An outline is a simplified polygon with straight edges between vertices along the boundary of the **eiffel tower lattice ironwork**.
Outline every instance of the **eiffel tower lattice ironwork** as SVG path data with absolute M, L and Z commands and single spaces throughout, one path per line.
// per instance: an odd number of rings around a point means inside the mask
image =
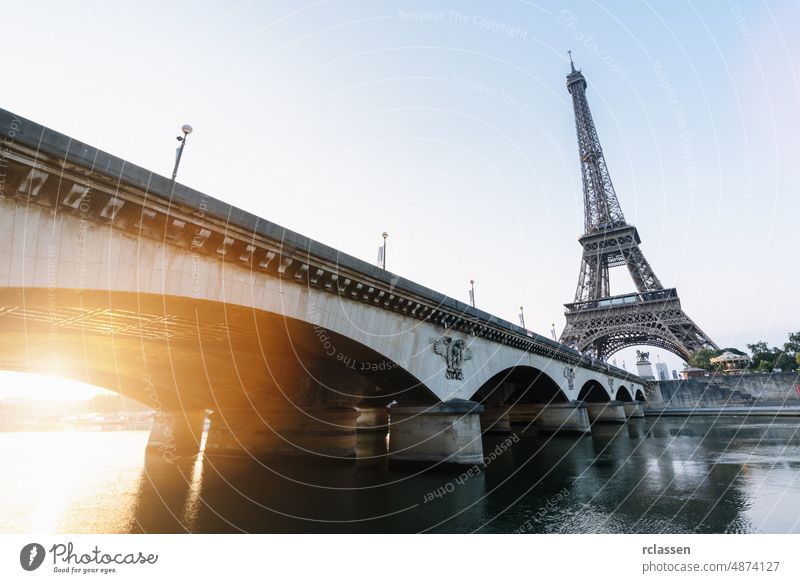
M 575 69 L 570 53 L 571 72 L 567 77 L 567 89 L 572 96 L 581 165 L 585 216 L 585 233 L 578 239 L 584 250 L 574 302 L 566 305 L 566 325 L 559 341 L 598 358 L 605 359 L 615 352 L 628 346 L 647 345 L 663 348 L 686 360 L 692 352 L 704 347 L 717 348 L 715 344 L 683 311 L 675 288 L 664 288 L 639 247 L 641 241 L 636 227 L 626 222 L 610 177 L 586 97 L 587 82 L 581 72 Z M 626 265 L 638 293 L 611 296 L 609 282 L 609 268 Z

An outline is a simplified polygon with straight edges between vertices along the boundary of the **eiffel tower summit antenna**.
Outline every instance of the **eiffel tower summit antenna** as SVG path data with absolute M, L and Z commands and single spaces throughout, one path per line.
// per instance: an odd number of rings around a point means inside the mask
M 636 227 L 626 222 L 611 179 L 586 97 L 587 83 L 581 71 L 576 69 L 569 50 L 571 71 L 566 78 L 567 89 L 572 97 L 582 178 L 584 205 L 585 232 L 579 239 L 583 253 L 574 303 L 566 304 L 566 325 L 559 341 L 603 360 L 617 351 L 630 346 L 647 345 L 665 349 L 687 361 L 691 353 L 703 348 L 717 348 L 716 344 L 683 312 L 676 288 L 664 288 L 640 249 L 641 240 Z M 638 292 L 624 295 L 611 295 L 608 269 L 625 265 Z

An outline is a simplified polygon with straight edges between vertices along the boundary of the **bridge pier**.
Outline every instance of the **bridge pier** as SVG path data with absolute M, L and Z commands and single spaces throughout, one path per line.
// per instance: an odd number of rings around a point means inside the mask
M 456 399 L 429 406 L 394 406 L 390 408 L 389 453 L 389 461 L 418 462 L 445 462 L 459 464 L 484 464 L 480 422 L 480 414 L 484 407 L 476 402 Z
M 513 407 L 510 414 L 511 424 L 529 424 L 533 422 L 535 427 L 538 431 L 550 433 L 560 432 L 581 434 L 590 433 L 590 422 L 586 404 L 580 401 L 571 401 L 566 403 L 536 404 L 518 404 Z
M 147 451 L 160 453 L 166 457 L 174 458 L 183 455 L 193 455 L 199 451 L 203 433 L 206 416 L 205 410 L 188 410 L 190 411 L 157 412 L 153 419 L 147 446 Z
M 369 408 L 359 408 L 356 423 L 358 432 L 366 432 L 387 433 L 389 424 L 389 414 L 386 407 L 371 407 Z
M 539 415 L 536 419 L 535 425 L 538 431 L 547 432 L 564 432 L 585 434 L 590 432 L 590 424 L 587 407 L 582 402 L 576 401 L 571 401 L 567 403 L 556 403 L 543 406 Z
M 325 458 L 354 458 L 356 454 L 356 420 L 359 412 L 354 408 L 342 408 L 279 409 L 223 411 L 214 415 L 209 429 L 205 449 L 206 455 L 249 456 L 258 458 L 276 456 L 280 457 L 313 456 Z
M 510 407 L 509 412 L 509 420 L 511 425 L 532 425 L 533 423 L 540 414 L 545 405 L 543 404 L 519 403 Z
M 486 406 L 480 417 L 481 432 L 485 434 L 507 434 L 511 433 L 509 410 L 510 408 L 506 406 Z
M 587 403 L 587 410 L 590 422 L 593 424 L 598 422 L 619 423 L 626 423 L 626 413 L 623 402 L 617 401 L 609 401 L 600 403 Z
M 624 402 L 623 406 L 625 413 L 626 418 L 644 418 L 644 413 L 642 403 L 638 402 Z

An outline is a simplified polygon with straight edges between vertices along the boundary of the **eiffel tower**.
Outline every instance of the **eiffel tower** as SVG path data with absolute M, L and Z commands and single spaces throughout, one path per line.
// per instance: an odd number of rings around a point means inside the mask
M 574 302 L 566 305 L 566 325 L 559 341 L 590 355 L 604 360 L 619 350 L 629 346 L 648 345 L 665 349 L 688 361 L 690 353 L 706 347 L 717 349 L 716 344 L 682 311 L 676 288 L 664 288 L 639 247 L 641 241 L 636 227 L 626 222 L 611 180 L 586 97 L 586 81 L 580 70 L 575 69 L 570 51 L 571 72 L 567 76 L 567 89 L 572 96 L 582 173 L 585 219 L 585 232 L 579 241 L 583 248 L 583 257 Z M 609 284 L 609 268 L 626 265 L 638 293 L 611 295 Z

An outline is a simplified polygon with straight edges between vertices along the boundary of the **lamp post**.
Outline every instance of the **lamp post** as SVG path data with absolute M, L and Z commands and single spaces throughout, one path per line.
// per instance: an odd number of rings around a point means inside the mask
M 520 306 L 520 310 L 519 317 L 520 323 L 523 329 L 526 329 L 525 323 L 524 316 L 523 306 Z
M 173 187 L 176 180 L 177 174 L 183 151 L 185 146 L 186 140 L 188 136 L 193 130 L 192 126 L 188 124 L 184 124 L 181 128 L 183 135 L 176 138 L 179 142 L 181 142 L 180 146 L 177 150 L 175 163 L 172 175 L 172 179 Z
M 470 299 L 472 307 L 475 308 L 476 306 L 475 302 L 474 285 L 475 281 L 474 279 L 470 279 L 470 283 L 471 287 L 470 292 Z
M 551 325 L 551 333 L 554 341 L 557 341 L 556 333 L 555 329 L 555 325 L 553 322 Z
M 383 240 L 383 245 L 382 264 L 383 270 L 386 270 L 386 257 L 387 243 L 388 233 L 384 231 L 382 234 Z

